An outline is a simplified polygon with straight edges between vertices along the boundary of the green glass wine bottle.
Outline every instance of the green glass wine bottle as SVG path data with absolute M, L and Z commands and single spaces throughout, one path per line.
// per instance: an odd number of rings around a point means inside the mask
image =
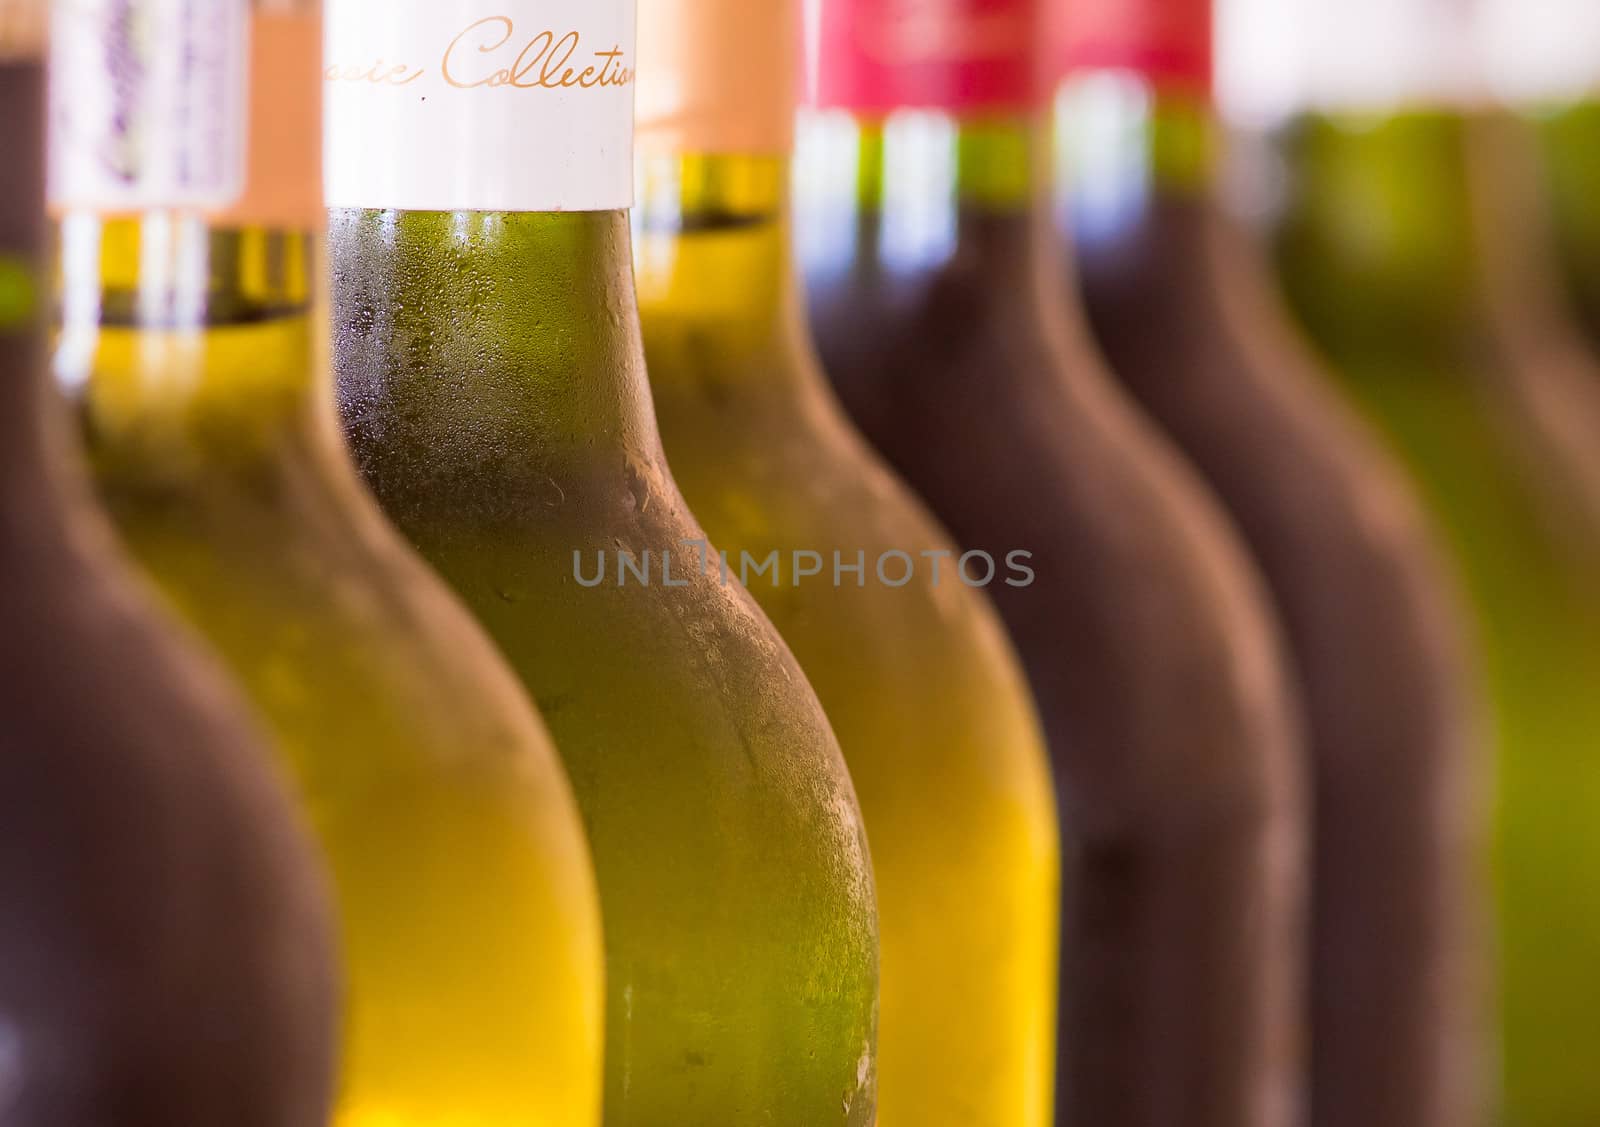
M 1221 143 L 1212 106 L 1212 0 L 1139 0 L 1129 3 L 1064 5 L 1057 63 L 1068 74 L 1058 98 L 1058 210 L 1074 237 L 1083 294 L 1094 333 L 1123 384 L 1182 447 L 1228 507 L 1259 561 L 1285 624 L 1309 722 L 1314 825 L 1308 1011 L 1311 1047 L 1310 1122 L 1325 1127 L 1467 1127 L 1482 1109 L 1477 1071 L 1488 1060 L 1481 871 L 1487 839 L 1482 743 L 1462 603 L 1413 487 L 1376 438 L 1332 388 L 1288 323 L 1264 257 L 1214 202 Z
M 1447 533 L 1476 604 L 1499 740 L 1496 846 L 1503 1102 L 1497 1121 L 1527 1127 L 1562 1127 L 1600 1115 L 1600 1086 L 1583 1061 L 1596 1050 L 1600 981 L 1589 954 L 1600 937 L 1600 902 L 1591 876 L 1600 859 L 1600 833 L 1583 811 L 1600 801 L 1600 783 L 1587 754 L 1600 749 L 1600 570 L 1600 524 L 1567 427 L 1583 410 L 1560 389 L 1571 386 L 1511 305 L 1496 227 L 1513 219 L 1490 205 L 1480 144 L 1486 123 L 1467 108 L 1473 88 L 1426 64 L 1455 33 L 1447 11 L 1394 30 L 1386 21 L 1419 13 L 1408 4 L 1372 4 L 1368 29 L 1419 57 L 1404 74 L 1440 76 L 1389 100 L 1348 106 L 1360 89 L 1323 81 L 1316 113 L 1303 117 L 1286 139 L 1290 191 L 1278 241 L 1289 292 L 1303 321 L 1334 365 L 1339 383 L 1405 458 Z M 1353 57 L 1367 37 L 1352 38 L 1346 66 L 1365 73 Z M 1323 66 L 1339 62 L 1317 36 Z
M 966 561 L 845 420 L 811 353 L 791 257 L 787 186 L 801 47 L 799 0 L 646 0 L 640 26 L 640 205 L 635 212 L 635 259 L 646 355 L 666 450 L 689 503 L 731 562 L 780 558 L 772 574 L 749 577 L 751 591 L 795 651 L 832 721 L 857 786 L 873 851 L 883 936 L 879 1124 L 1046 1127 L 1053 1094 L 1059 867 L 1055 801 L 1045 750 L 1023 676 L 995 614 L 975 585 L 1003 581 L 976 558 Z
M 180 612 L 214 644 L 267 720 L 333 867 L 350 985 L 339 1127 L 497 1127 L 599 1123 L 602 1034 L 601 934 L 592 873 L 577 809 L 555 753 L 525 694 L 475 623 L 383 521 L 340 447 L 326 367 L 326 306 L 319 281 L 319 15 L 315 3 L 227 0 L 203 8 L 136 0 L 129 5 L 60 5 L 55 38 L 55 191 L 62 213 L 62 329 L 55 370 L 76 401 L 101 495 L 128 543 Z
M 421 0 L 336 0 L 330 8 L 330 193 L 339 407 L 361 469 L 391 516 L 477 612 L 543 708 L 574 782 L 597 865 L 608 962 L 605 1121 L 613 1127 L 748 1124 L 867 1127 L 875 1116 L 878 934 L 872 871 L 856 796 L 830 725 L 797 663 L 751 597 L 723 575 L 663 458 L 641 348 L 629 239 L 635 10 L 632 0 L 515 0 L 486 15 L 478 4 Z
M 163 1124 L 172 1127 L 322 1127 L 332 1098 L 337 984 L 325 881 L 268 761 L 260 736 L 217 671 L 148 606 L 88 497 L 61 409 L 46 380 L 45 42 L 46 0 L 0 0 L 0 331 L 0 1122 L 26 1127 L 81 1127 L 86 1124 Z
M 907 5 L 877 0 L 825 0 L 816 16 L 816 105 L 801 135 L 797 205 L 802 254 L 824 369 L 865 434 L 931 505 L 964 549 L 1004 561 L 1019 552 L 1033 575 L 991 588 L 1033 683 L 1052 752 L 1073 861 L 1066 873 L 1056 1122 L 1084 1127 L 1289 1124 L 1301 1100 L 1300 1001 L 1303 752 L 1277 634 L 1259 579 L 1213 500 L 1112 384 L 1061 288 L 1038 141 L 1046 100 L 1031 75 L 1046 8 L 1034 0 Z

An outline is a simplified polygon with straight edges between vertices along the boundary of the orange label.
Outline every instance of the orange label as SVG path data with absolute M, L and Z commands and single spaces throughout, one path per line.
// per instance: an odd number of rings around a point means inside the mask
M 0 59 L 33 58 L 41 53 L 45 42 L 48 17 L 46 0 L 0 0 Z
M 235 225 L 319 229 L 324 223 L 321 181 L 321 18 L 316 3 L 267 2 L 258 3 L 252 22 L 246 167 L 243 194 L 231 205 L 215 214 L 214 220 Z
M 794 116 L 800 90 L 799 68 L 802 51 L 800 0 L 639 0 L 637 129 L 640 147 L 681 153 L 745 155 L 783 155 L 792 147 Z

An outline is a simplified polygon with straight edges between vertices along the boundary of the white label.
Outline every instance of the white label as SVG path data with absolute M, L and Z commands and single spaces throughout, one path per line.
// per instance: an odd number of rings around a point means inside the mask
M 162 208 L 216 210 L 227 206 L 240 196 L 244 185 L 248 97 L 249 0 L 58 0 L 53 6 L 51 37 L 51 200 L 57 206 L 117 211 Z
M 326 197 L 329 207 L 504 211 L 619 210 L 631 206 L 635 0 L 326 0 Z
M 1509 101 L 1519 102 L 1572 99 L 1600 94 L 1600 0 L 1487 0 L 1484 8 L 1483 49 L 1496 92 Z
M 1460 105 L 1481 102 L 1484 89 L 1474 19 L 1477 0 L 1233 0 L 1219 8 L 1219 86 L 1225 109 L 1233 118 L 1256 124 L 1305 109 L 1375 111 L 1402 105 Z

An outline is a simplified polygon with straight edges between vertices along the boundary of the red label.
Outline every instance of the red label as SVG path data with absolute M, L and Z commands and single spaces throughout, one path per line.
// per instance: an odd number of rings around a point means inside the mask
M 1158 83 L 1210 90 L 1213 71 L 1213 8 L 1211 0 L 1059 0 L 1055 17 L 1059 75 L 1097 69 L 1131 70 Z
M 820 107 L 875 112 L 914 107 L 951 110 L 1012 110 L 1032 108 L 1042 103 L 1045 89 L 1038 51 L 1044 29 L 1043 0 L 815 0 L 819 15 L 810 101 Z

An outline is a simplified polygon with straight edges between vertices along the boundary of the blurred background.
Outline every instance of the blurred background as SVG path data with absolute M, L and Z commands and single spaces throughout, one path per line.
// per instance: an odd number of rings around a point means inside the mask
M 1600 6 L 1587 0 L 1220 0 L 1217 100 L 1234 133 L 1225 178 L 1227 205 L 1271 252 L 1288 305 L 1336 384 L 1410 469 L 1470 596 L 1495 756 L 1493 880 L 1498 906 L 1493 957 L 1503 1124 L 1574 1124 L 1594 1122 L 1598 1106 L 1585 1061 L 1599 1049 L 1600 977 L 1582 968 L 1600 930 L 1600 901 L 1591 892 L 1600 858 L 1600 528 L 1600 102 Z

